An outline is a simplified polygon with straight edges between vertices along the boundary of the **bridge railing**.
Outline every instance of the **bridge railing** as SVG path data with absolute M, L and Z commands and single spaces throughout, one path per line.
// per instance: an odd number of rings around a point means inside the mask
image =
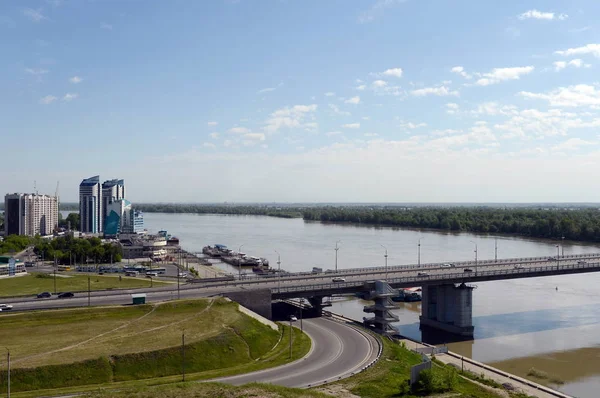
M 564 271 L 580 269 L 596 269 L 600 268 L 600 262 L 594 263 L 561 265 L 538 267 L 532 267 L 517 269 L 511 269 L 480 271 L 476 272 L 435 274 L 428 276 L 414 276 L 395 278 L 388 278 L 387 283 L 391 285 L 411 283 L 417 286 L 422 282 L 430 282 L 439 281 L 442 283 L 458 280 L 465 281 L 480 277 L 507 275 L 551 273 L 559 271 Z M 325 283 L 317 284 L 272 288 L 272 293 L 288 293 L 310 291 L 348 289 L 364 286 L 365 282 L 372 282 L 370 281 L 353 281 L 349 282 Z

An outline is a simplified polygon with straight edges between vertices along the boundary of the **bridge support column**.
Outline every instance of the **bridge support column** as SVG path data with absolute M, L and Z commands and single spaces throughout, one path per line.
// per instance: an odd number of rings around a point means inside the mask
M 472 293 L 473 287 L 463 284 L 456 286 L 453 284 L 446 284 L 442 285 L 437 285 L 423 286 L 422 291 L 422 314 L 420 317 L 420 324 L 463 336 L 473 336 L 474 328 L 472 324 Z
M 316 317 L 321 317 L 322 315 L 322 311 L 324 307 L 331 306 L 331 302 L 323 302 L 324 296 L 312 296 L 314 297 L 309 297 L 308 300 L 312 307 L 311 314 Z
M 390 323 L 399 321 L 399 317 L 394 314 L 390 311 L 395 307 L 391 299 L 392 296 L 398 296 L 398 291 L 394 289 L 384 281 L 375 281 L 375 290 L 368 292 L 365 296 L 366 300 L 374 300 L 374 305 L 367 306 L 363 307 L 365 312 L 373 313 L 374 317 L 371 318 L 363 317 L 364 323 L 368 326 L 373 325 L 375 331 L 381 334 L 392 334 L 397 332 L 390 326 Z

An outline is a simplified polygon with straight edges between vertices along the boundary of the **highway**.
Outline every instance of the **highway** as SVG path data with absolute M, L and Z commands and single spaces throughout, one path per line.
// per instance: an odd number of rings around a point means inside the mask
M 304 358 L 289 364 L 279 367 L 240 375 L 210 380 L 236 385 L 241 385 L 251 382 L 270 383 L 290 387 L 303 388 L 318 385 L 348 377 L 376 361 L 379 355 L 379 343 L 374 337 L 353 327 L 325 318 L 303 319 L 303 330 L 310 336 L 313 343 L 311 350 Z

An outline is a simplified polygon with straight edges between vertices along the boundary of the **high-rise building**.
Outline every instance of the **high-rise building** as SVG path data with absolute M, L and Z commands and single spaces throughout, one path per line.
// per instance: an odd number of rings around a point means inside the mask
M 103 229 L 102 192 L 99 176 L 94 176 L 83 180 L 80 184 L 79 189 L 79 201 L 80 223 L 80 231 L 88 233 L 100 233 Z
M 104 228 L 104 235 L 114 237 L 121 233 L 126 234 L 131 234 L 143 232 L 144 228 L 143 221 L 143 214 L 141 211 L 133 209 L 131 204 L 128 200 L 122 199 L 113 202 L 108 205 L 107 212 L 108 214 L 105 221 Z
M 109 214 L 109 205 L 117 201 L 125 199 L 125 187 L 123 179 L 114 179 L 105 181 L 102 185 L 102 220 L 103 226 Z
M 5 234 L 9 235 L 13 234 L 33 236 L 38 235 L 51 235 L 58 225 L 58 200 L 55 196 L 32 194 L 15 193 L 5 195 Z

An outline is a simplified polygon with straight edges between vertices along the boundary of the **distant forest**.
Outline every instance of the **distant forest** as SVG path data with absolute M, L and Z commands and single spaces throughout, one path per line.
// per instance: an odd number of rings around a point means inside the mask
M 305 206 L 251 205 L 166 204 L 136 204 L 135 208 L 147 212 L 212 214 L 251 215 L 261 215 L 286 218 L 301 218 L 310 221 L 420 228 L 449 231 L 481 233 L 499 233 L 538 238 L 557 239 L 563 238 L 575 241 L 600 242 L 600 210 L 596 207 L 565 207 L 558 205 L 521 206 L 508 208 L 499 206 L 481 206 L 477 207 L 455 206 L 428 206 L 414 207 L 406 205 L 372 206 L 323 206 L 309 205 Z

